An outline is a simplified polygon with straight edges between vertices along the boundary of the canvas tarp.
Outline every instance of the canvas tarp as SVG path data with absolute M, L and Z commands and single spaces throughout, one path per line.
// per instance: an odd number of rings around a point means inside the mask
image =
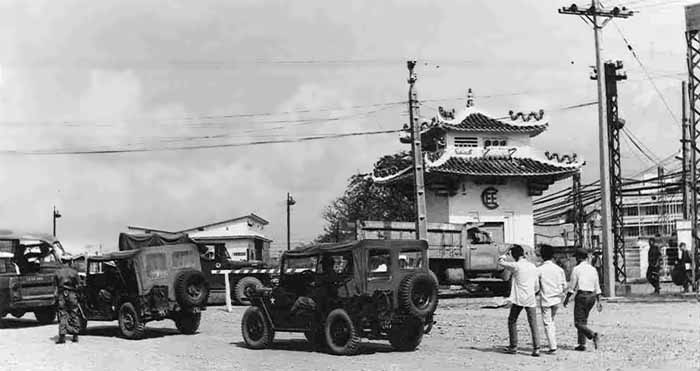
M 187 243 L 197 244 L 186 234 L 161 234 L 157 233 L 145 234 L 134 234 L 120 233 L 119 238 L 119 251 L 132 250 L 144 247 L 181 244 L 189 244 Z

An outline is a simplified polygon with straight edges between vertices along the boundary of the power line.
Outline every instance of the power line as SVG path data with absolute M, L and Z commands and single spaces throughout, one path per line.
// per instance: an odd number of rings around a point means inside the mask
M 142 152 L 152 152 L 177 151 L 203 149 L 226 148 L 240 147 L 272 144 L 291 143 L 348 137 L 377 135 L 397 133 L 402 130 L 387 130 L 367 132 L 355 132 L 325 135 L 319 135 L 285 139 L 254 141 L 248 142 L 201 145 L 180 146 L 174 147 L 152 148 L 145 147 L 141 148 L 126 148 L 94 149 L 76 150 L 64 149 L 40 151 L 18 151 L 8 150 L 0 151 L 0 154 L 17 155 L 80 155 L 103 154 L 137 153 Z
M 618 33 L 621 37 L 632 55 L 642 69 L 645 75 L 655 90 L 665 107 L 668 112 L 673 119 L 676 124 L 680 126 L 680 122 L 674 113 L 664 96 L 655 82 L 651 77 L 649 72 L 623 33 L 621 29 L 614 20 L 612 22 L 616 29 Z
M 657 161 L 642 148 L 639 143 L 636 142 L 632 137 L 626 128 L 623 127 L 621 131 L 623 132 L 634 146 L 636 148 L 646 157 L 653 163 L 658 163 L 658 161 Z

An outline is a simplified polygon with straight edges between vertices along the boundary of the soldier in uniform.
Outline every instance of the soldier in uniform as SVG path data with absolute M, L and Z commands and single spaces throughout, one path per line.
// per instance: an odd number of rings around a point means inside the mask
M 58 308 L 59 330 L 59 336 L 56 342 L 58 344 L 65 343 L 65 338 L 66 334 L 72 334 L 72 342 L 78 342 L 78 335 L 81 329 L 82 317 L 82 313 L 79 306 L 78 295 L 79 283 L 79 279 L 77 271 L 71 268 L 66 267 L 56 271 L 56 281 L 58 289 Z
M 660 281 L 659 279 L 662 261 L 661 260 L 662 255 L 658 244 L 656 238 L 649 238 L 648 262 L 648 266 L 646 274 L 646 277 L 649 283 L 653 286 L 654 290 L 654 294 L 658 295 L 660 292 Z

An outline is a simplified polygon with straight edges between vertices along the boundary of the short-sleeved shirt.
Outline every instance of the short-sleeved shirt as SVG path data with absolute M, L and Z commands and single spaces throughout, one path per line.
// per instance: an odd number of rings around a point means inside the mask
M 601 292 L 598 274 L 595 268 L 585 261 L 583 261 L 574 268 L 571 275 L 571 282 L 568 290 L 572 293 L 579 291 L 586 291 L 593 292 L 596 294 L 600 294 Z

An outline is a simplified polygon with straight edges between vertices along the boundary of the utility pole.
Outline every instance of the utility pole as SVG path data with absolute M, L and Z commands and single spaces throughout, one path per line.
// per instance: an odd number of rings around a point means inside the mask
M 611 206 L 610 213 L 612 219 L 613 251 L 613 264 L 615 271 L 615 281 L 626 284 L 626 266 L 625 261 L 623 227 L 623 205 L 620 136 L 620 132 L 624 125 L 624 120 L 619 118 L 618 103 L 617 82 L 627 78 L 622 69 L 624 64 L 620 61 L 613 62 L 609 61 L 604 64 L 607 122 L 610 177 L 610 184 L 611 192 L 609 201 Z
M 427 240 L 427 210 L 425 196 L 424 173 L 424 168 L 422 150 L 420 113 L 415 84 L 417 77 L 413 70 L 417 61 L 407 61 L 407 65 L 409 73 L 408 81 L 409 85 L 408 101 L 409 115 L 411 130 L 414 182 L 415 195 L 416 229 L 416 240 Z
M 584 248 L 583 225 L 585 223 L 581 189 L 581 174 L 579 170 L 572 176 L 572 193 L 573 201 L 574 223 L 574 246 Z
M 291 240 L 290 235 L 291 237 L 290 220 L 290 207 L 296 203 L 296 202 L 288 192 L 287 194 L 286 204 L 287 218 L 287 250 L 289 251 L 291 248 Z
M 60 212 L 56 209 L 55 204 L 53 207 L 53 236 L 56 237 L 56 219 L 60 218 L 61 216 Z
M 576 15 L 593 28 L 594 34 L 596 63 L 595 68 L 597 76 L 599 140 L 600 174 L 601 200 L 601 215 L 603 262 L 603 295 L 610 297 L 615 296 L 615 269 L 613 259 L 614 240 L 612 234 L 613 225 L 610 210 L 610 203 L 605 200 L 610 200 L 610 186 L 608 148 L 608 133 L 606 129 L 606 110 L 604 98 L 604 87 L 602 74 L 601 45 L 600 34 L 603 27 L 614 18 L 629 18 L 633 13 L 624 7 L 620 8 L 616 7 L 610 10 L 603 9 L 599 0 L 592 0 L 590 8 L 580 10 L 576 4 L 559 9 L 559 14 Z
M 688 220 L 691 214 L 690 203 L 691 193 L 693 189 L 688 172 L 689 172 L 690 166 L 689 162 L 690 154 L 689 126 L 687 114 L 687 82 L 682 80 L 682 138 L 681 142 L 682 154 L 682 171 L 683 197 L 683 219 Z
M 698 193 L 700 189 L 697 184 L 697 154 L 699 150 L 698 146 L 700 118 L 700 4 L 693 4 L 685 7 L 687 52 L 688 86 L 689 139 L 690 143 L 689 174 L 691 191 L 689 203 L 692 239 L 691 240 L 691 264 L 693 288 L 700 296 L 700 290 L 698 290 L 696 271 L 698 250 Z

